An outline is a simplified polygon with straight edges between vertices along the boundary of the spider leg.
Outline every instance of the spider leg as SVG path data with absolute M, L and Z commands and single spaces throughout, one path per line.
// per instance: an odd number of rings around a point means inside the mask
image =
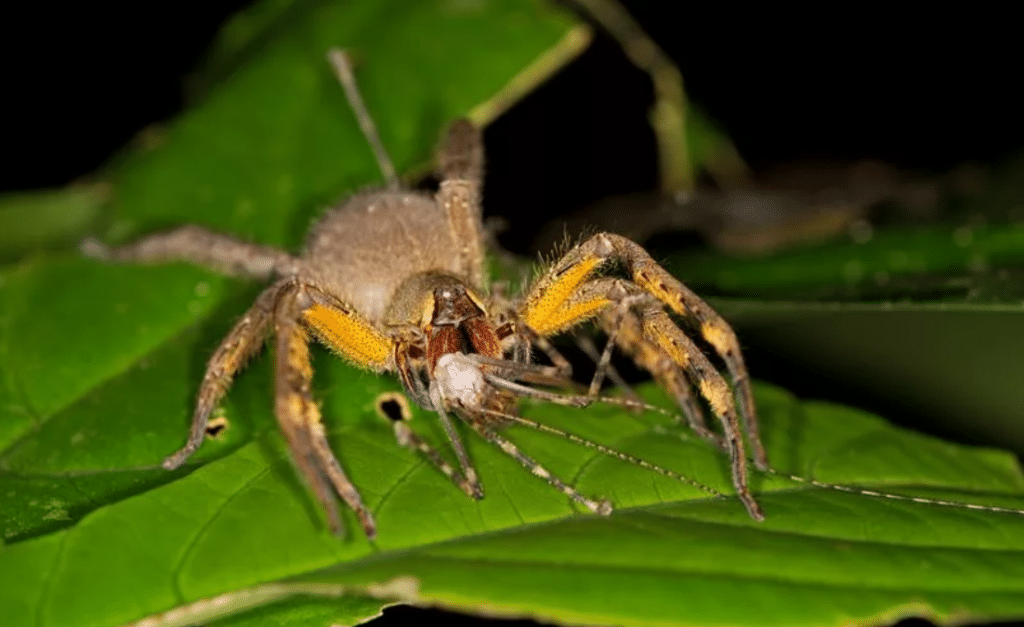
M 752 447 L 755 466 L 762 469 L 769 468 L 767 456 L 760 439 L 758 425 L 749 378 L 735 334 L 726 322 L 707 304 L 678 280 L 658 265 L 641 246 L 624 237 L 608 233 L 598 233 L 572 249 L 554 264 L 532 288 L 521 317 L 541 335 L 549 335 L 596 314 L 603 304 L 597 296 L 586 298 L 575 293 L 591 274 L 615 260 L 623 265 L 636 285 L 651 294 L 677 314 L 696 323 L 701 336 L 714 348 L 726 365 L 739 401 L 739 412 Z
M 630 310 L 630 306 L 636 297 L 631 298 L 627 296 L 623 292 L 614 308 L 606 308 L 600 313 L 599 318 L 607 322 L 603 327 L 608 336 L 605 347 L 596 362 L 596 367 L 588 391 L 588 395 L 597 397 L 606 373 L 611 366 L 611 360 L 612 348 L 617 344 L 617 338 L 624 321 Z M 623 290 L 622 286 L 614 282 L 609 286 L 599 288 L 604 292 L 610 295 L 617 294 Z M 602 281 L 599 279 L 584 286 L 584 289 Z
M 598 240 L 603 237 L 611 243 L 617 254 L 629 267 L 635 282 L 667 305 L 677 314 L 695 320 L 702 336 L 716 351 L 726 365 L 739 400 L 739 413 L 743 420 L 752 448 L 754 463 L 759 469 L 766 470 L 770 467 L 761 440 L 749 377 L 735 333 L 725 320 L 698 296 L 655 262 L 643 248 L 626 238 L 611 234 L 601 234 L 593 238 Z M 597 246 L 604 246 L 598 241 Z
M 406 391 L 420 406 L 436 412 L 461 466 L 462 472 L 456 470 L 428 443 L 420 438 L 402 421 L 394 421 L 393 426 L 396 438 L 399 444 L 419 451 L 436 467 L 472 498 L 479 499 L 483 498 L 483 489 L 458 434 L 444 410 L 437 386 L 433 385 L 428 389 L 410 361 L 408 345 L 400 344 L 396 349 L 395 354 L 397 369 Z
M 435 448 L 417 434 L 404 422 L 396 421 L 393 426 L 396 438 L 400 445 L 411 449 L 420 453 L 467 495 L 477 500 L 482 499 L 484 495 L 482 487 L 474 471 L 471 481 L 465 475 L 445 460 Z
M 585 395 L 573 395 L 550 392 L 517 383 L 508 379 L 486 372 L 481 371 L 485 381 L 496 387 L 520 396 L 539 399 L 560 405 L 575 407 L 584 407 L 590 405 L 596 397 Z
M 338 80 L 345 92 L 346 96 L 365 138 L 373 151 L 380 170 L 391 189 L 400 189 L 400 182 L 393 165 L 381 140 L 372 117 L 367 109 L 359 91 L 351 61 L 347 53 L 343 49 L 333 48 L 328 51 L 327 57 Z
M 433 408 L 452 447 L 471 489 L 470 497 L 482 498 L 483 490 L 476 471 L 471 462 L 458 433 L 447 414 L 439 386 L 432 382 L 430 389 L 430 397 Z
M 585 507 L 591 512 L 601 515 L 609 515 L 612 510 L 612 504 L 606 500 L 594 500 L 583 495 L 551 473 L 535 460 L 520 451 L 513 443 L 499 435 L 485 425 L 489 419 L 467 408 L 459 408 L 456 412 L 471 428 L 487 441 L 497 446 L 500 450 L 514 459 L 532 473 L 560 491 L 574 501 Z
M 645 338 L 640 319 L 633 311 L 627 311 L 624 316 L 614 318 L 606 313 L 599 316 L 599 322 L 609 336 L 609 347 L 612 341 L 638 364 L 652 374 L 662 387 L 672 395 L 681 409 L 691 430 L 706 440 L 726 451 L 725 441 L 708 427 L 703 410 L 693 393 L 692 388 L 684 375 L 665 351 Z M 612 332 L 617 329 L 613 339 Z
M 760 441 L 747 375 L 735 336 L 726 323 L 707 305 L 652 260 L 640 246 L 621 236 L 599 233 L 573 248 L 553 265 L 534 286 L 520 312 L 521 318 L 540 335 L 548 335 L 565 329 L 593 316 L 603 315 L 607 321 L 612 305 L 645 293 L 661 302 L 638 300 L 633 319 L 618 313 L 610 318 L 617 325 L 632 325 L 621 342 L 627 349 L 630 342 L 647 345 L 640 353 L 646 355 L 644 363 L 660 381 L 669 382 L 673 393 L 683 397 L 689 420 L 704 437 L 716 441 L 704 426 L 692 401 L 687 401 L 685 383 L 673 370 L 681 369 L 698 388 L 720 420 L 725 433 L 724 444 L 730 455 L 734 486 L 752 518 L 763 521 L 763 514 L 749 491 L 744 443 L 736 408 L 736 394 L 740 397 L 739 412 L 743 417 L 757 465 L 767 467 L 767 459 Z M 680 315 L 697 322 L 702 335 L 724 360 L 738 393 L 733 391 L 697 346 L 675 324 L 663 308 L 664 304 Z M 610 262 L 622 263 L 634 282 L 589 278 Z M 668 362 L 653 359 L 659 350 L 670 358 Z
M 585 258 L 578 266 L 566 265 L 560 272 L 561 279 L 554 275 L 556 267 L 564 265 L 560 262 L 545 274 L 531 293 L 523 316 L 528 316 L 527 323 L 539 326 L 545 334 L 555 333 L 596 315 L 609 337 L 605 350 L 597 359 L 597 368 L 590 387 L 591 396 L 595 395 L 603 373 L 602 366 L 610 367 L 610 349 L 617 344 L 653 375 L 677 400 L 689 424 L 697 434 L 724 449 L 724 441 L 707 427 L 701 407 L 694 397 L 685 377 L 672 362 L 671 358 L 655 344 L 646 339 L 637 317 L 630 308 L 644 292 L 634 284 L 609 278 L 587 279 L 601 264 Z M 540 296 L 540 292 L 559 295 L 564 299 L 561 303 L 546 301 Z M 558 280 L 578 282 L 573 290 Z M 542 308 L 547 311 L 536 312 Z
M 202 444 L 210 415 L 230 386 L 234 376 L 251 357 L 263 347 L 269 329 L 276 300 L 284 283 L 277 283 L 264 291 L 221 342 L 208 363 L 198 393 L 189 437 L 184 447 L 165 459 L 162 465 L 165 469 L 173 470 L 181 466 Z
M 522 381 L 535 385 L 567 389 L 578 387 L 577 383 L 565 377 L 558 367 L 531 363 L 527 363 L 490 357 L 479 353 L 475 353 L 465 356 L 469 359 L 482 365 L 486 365 L 496 367 L 493 371 L 485 374 L 485 380 L 488 375 L 493 375 L 507 381 Z
M 483 152 L 481 132 L 467 120 L 462 119 L 454 122 L 450 125 L 439 156 L 441 174 L 443 178 L 436 196 L 436 202 L 444 211 L 453 241 L 460 243 L 461 247 L 458 252 L 464 275 L 473 287 L 482 287 L 484 280 L 484 238 L 479 193 L 483 172 Z
M 82 252 L 88 256 L 100 259 L 124 262 L 157 263 L 183 261 L 210 268 L 225 275 L 264 279 L 274 276 L 287 276 L 294 273 L 298 261 L 284 251 L 268 246 L 249 243 L 193 225 L 187 225 L 172 230 L 147 236 L 133 243 L 115 248 L 109 248 L 95 240 L 86 240 L 82 245 Z
M 602 376 L 606 376 L 611 380 L 615 387 L 621 390 L 627 398 L 638 403 L 642 402 L 640 398 L 628 383 L 617 370 L 614 365 L 609 362 Z M 574 340 L 577 345 L 594 363 L 599 365 L 603 358 L 603 354 L 598 352 L 596 345 L 591 338 L 584 334 L 579 333 L 574 335 Z M 597 388 L 600 388 L 599 370 L 596 370 L 592 382 L 591 387 L 593 387 L 593 380 L 598 380 Z M 613 344 L 609 340 L 609 345 Z
M 533 339 L 533 343 L 551 362 L 555 369 L 555 376 L 559 376 L 567 379 L 571 379 L 573 374 L 572 365 L 546 338 L 536 335 Z
M 300 471 L 326 510 L 331 530 L 340 534 L 343 528 L 339 514 L 334 504 L 334 492 L 355 512 L 368 538 L 375 537 L 376 529 L 373 519 L 352 482 L 348 479 L 331 449 L 321 419 L 320 410 L 311 393 L 312 369 L 309 353 L 307 333 L 301 325 L 300 293 L 303 287 L 293 283 L 290 289 L 279 297 L 275 317 L 275 327 L 277 338 L 275 361 L 275 413 L 292 449 L 298 453 L 295 457 Z
M 503 353 L 511 353 L 511 360 L 497 359 L 492 365 L 499 367 L 508 374 L 518 378 L 542 385 L 565 386 L 571 387 L 576 384 L 572 380 L 573 369 L 571 364 L 560 351 L 545 338 L 537 334 L 529 327 L 516 321 L 516 312 L 508 303 L 503 300 L 496 305 L 492 300 L 492 307 L 505 310 L 500 318 L 507 321 L 502 324 L 497 331 L 498 337 L 506 340 L 503 344 Z M 534 347 L 540 350 L 552 364 L 551 366 L 539 366 L 533 362 L 531 352 Z
M 394 353 L 396 366 L 400 379 L 406 392 L 421 408 L 432 408 L 433 402 L 430 397 L 428 388 L 410 359 L 410 344 L 404 340 L 398 340 Z
M 286 439 L 291 456 L 306 484 L 313 492 L 324 511 L 331 531 L 337 535 L 342 535 L 343 528 L 334 490 L 324 475 L 319 469 L 310 432 L 306 428 L 305 422 L 300 419 L 287 421 L 280 419 L 279 409 L 276 401 L 280 396 L 275 394 L 275 413 L 278 417 L 280 427 Z
M 645 337 L 649 338 L 670 356 L 674 365 L 682 368 L 708 401 L 714 413 L 720 420 L 724 431 L 726 448 L 730 456 L 733 483 L 741 500 L 752 517 L 757 520 L 763 520 L 764 516 L 749 490 L 747 462 L 742 434 L 732 392 L 728 384 L 696 344 L 681 331 L 660 306 L 648 306 L 639 315 Z

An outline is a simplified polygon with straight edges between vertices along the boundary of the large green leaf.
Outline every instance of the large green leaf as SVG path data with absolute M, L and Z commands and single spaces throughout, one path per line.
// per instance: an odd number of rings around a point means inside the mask
M 1024 266 L 1024 226 L 1017 224 L 958 226 L 937 224 L 917 227 L 890 227 L 875 234 L 866 242 L 843 241 L 794 249 L 760 259 L 742 259 L 704 251 L 674 255 L 671 264 L 683 271 L 691 285 L 728 294 L 737 294 L 766 300 L 859 302 L 944 303 L 947 309 L 972 310 L 1019 310 L 1024 284 L 1020 271 L 1007 269 Z
M 580 514 L 556 492 L 493 447 L 466 437 L 488 494 L 482 502 L 471 501 L 413 453 L 397 447 L 373 400 L 397 382 L 362 373 L 317 352 L 317 386 L 335 450 L 377 517 L 380 537 L 370 544 L 348 516 L 350 535 L 342 540 L 327 533 L 319 509 L 296 476 L 273 422 L 269 362 L 259 358 L 236 383 L 222 409 L 230 427 L 177 473 L 163 471 L 158 462 L 183 443 L 198 379 L 208 353 L 260 288 L 181 265 L 147 268 L 100 265 L 69 252 L 27 255 L 0 274 L 0 548 L 0 613 L 6 625 L 114 625 L 177 608 L 166 620 L 204 622 L 214 615 L 195 601 L 219 595 L 224 611 L 241 612 L 224 624 L 251 625 L 354 622 L 371 615 L 389 598 L 408 598 L 474 610 L 534 614 L 551 619 L 630 624 L 846 624 L 921 612 L 938 618 L 1005 617 L 1024 614 L 1023 515 L 847 494 L 769 476 L 753 481 L 769 520 L 753 523 L 734 498 L 712 498 L 686 485 L 551 436 L 513 427 L 507 435 L 582 492 L 610 498 L 619 509 L 608 519 Z M 155 227 L 193 221 L 268 243 L 296 246 L 317 207 L 376 179 L 375 166 L 322 56 L 328 46 L 345 45 L 357 56 L 363 93 L 401 170 L 425 163 L 443 124 L 488 97 L 567 32 L 570 22 L 530 3 L 299 2 L 262 4 L 229 25 L 209 65 L 199 105 L 160 134 L 148 152 L 127 154 L 106 172 L 114 200 L 99 217 L 104 236 L 118 240 Z M 800 476 L 955 501 L 1024 507 L 1024 481 L 1008 454 L 962 448 L 894 429 L 878 419 L 844 407 L 797 401 L 778 389 L 760 385 L 756 394 L 774 467 Z M 523 413 L 683 473 L 729 494 L 728 463 L 720 453 L 659 414 L 636 415 L 608 405 L 579 410 L 530 403 Z M 443 440 L 430 416 L 417 411 L 415 425 L 427 437 Z M 10 255 L 21 254 L 29 239 L 11 242 Z M 255 608 L 292 593 L 300 598 Z
M 251 586 L 285 577 L 302 584 L 331 584 L 350 591 L 412 575 L 419 583 L 419 600 L 459 607 L 617 624 L 841 624 L 915 612 L 948 619 L 965 615 L 1008 617 L 1023 611 L 1024 573 L 1017 558 L 1024 547 L 1024 516 L 848 494 L 769 477 L 754 482 L 769 520 L 755 524 L 734 498 L 709 498 L 696 489 L 550 436 L 511 428 L 509 436 L 580 490 L 610 498 L 620 508 L 608 519 L 578 514 L 563 497 L 493 448 L 471 437 L 468 445 L 489 494 L 481 503 L 471 501 L 415 455 L 397 448 L 371 402 L 377 393 L 397 386 L 324 358 L 320 369 L 326 415 L 332 416 L 332 441 L 379 521 L 380 537 L 371 545 L 356 532 L 341 541 L 325 531 L 319 511 L 296 480 L 278 436 L 272 431 L 178 480 L 96 510 L 69 529 L 12 544 L 0 555 L 10 624 L 111 625 L 218 594 L 252 595 Z M 774 466 L 803 476 L 926 497 L 1014 507 L 1024 506 L 1024 481 L 1010 455 L 960 447 L 898 430 L 862 412 L 828 404 L 799 403 L 777 388 L 758 387 L 758 401 Z M 728 491 L 727 465 L 720 454 L 664 417 L 624 413 L 614 407 L 595 406 L 585 412 L 532 404 L 524 413 L 551 425 L 564 427 Z M 227 416 L 234 425 L 254 415 L 270 421 L 264 361 L 236 386 Z M 185 378 L 177 350 L 170 347 L 94 395 L 118 395 L 151 371 L 175 380 Z M 75 476 L 55 445 L 51 461 L 27 453 L 20 468 L 58 481 Z M 115 438 L 63 446 L 131 457 Z M 155 427 L 138 421 L 119 431 L 122 441 L 135 441 Z M 161 472 L 124 462 L 95 474 Z M 203 447 L 205 459 L 225 454 L 233 445 L 213 442 Z M 62 420 L 55 420 L 43 432 L 68 431 Z M 58 419 L 81 417 L 76 405 Z M 26 444 L 14 448 L 11 463 L 18 462 Z

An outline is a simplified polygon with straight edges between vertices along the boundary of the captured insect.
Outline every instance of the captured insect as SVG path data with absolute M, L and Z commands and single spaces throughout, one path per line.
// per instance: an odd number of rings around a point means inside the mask
M 544 271 L 525 292 L 512 299 L 494 294 L 484 268 L 485 252 L 480 193 L 484 164 L 481 132 L 465 119 L 450 124 L 438 155 L 441 182 L 435 195 L 402 189 L 358 91 L 350 62 L 341 50 L 332 50 L 328 56 L 388 183 L 387 189 L 358 194 L 324 215 L 312 229 L 301 255 L 250 243 L 191 225 L 151 236 L 112 250 L 93 242 L 84 248 L 93 256 L 121 262 L 193 262 L 231 275 L 273 280 L 222 341 L 209 361 L 200 386 L 187 444 L 163 462 L 166 469 L 178 469 L 202 444 L 211 415 L 241 368 L 272 335 L 275 351 L 275 413 L 298 469 L 324 509 L 333 532 L 343 530 L 337 497 L 355 512 L 367 537 L 375 537 L 375 520 L 329 446 L 318 405 L 311 393 L 312 370 L 308 343 L 315 338 L 357 366 L 379 373 L 396 372 L 409 398 L 436 414 L 458 461 L 457 469 L 408 428 L 395 427 L 400 444 L 418 450 L 471 498 L 483 499 L 484 490 L 452 420 L 452 415 L 574 501 L 596 514 L 607 515 L 613 507 L 607 501 L 582 495 L 524 453 L 498 432 L 503 423 L 518 422 L 517 399 L 532 397 L 573 405 L 587 405 L 594 397 L 551 393 L 530 385 L 550 369 L 532 362 L 533 349 L 550 350 L 545 339 L 594 319 L 610 337 L 590 391 L 595 395 L 613 346 L 629 356 L 676 399 L 693 430 L 728 453 L 735 492 L 753 519 L 765 518 L 748 485 L 747 442 L 756 467 L 769 469 L 760 437 L 748 374 L 733 330 L 711 307 L 656 263 L 640 245 L 616 234 L 598 233 L 571 248 Z M 673 314 L 713 349 L 729 376 L 725 377 L 673 318 Z M 701 398 L 720 423 L 720 430 L 708 426 Z M 638 461 L 598 445 L 602 452 Z

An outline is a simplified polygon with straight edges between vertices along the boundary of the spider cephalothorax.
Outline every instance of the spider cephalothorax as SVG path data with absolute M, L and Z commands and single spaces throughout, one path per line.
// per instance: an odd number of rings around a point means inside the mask
M 166 469 L 178 468 L 201 445 L 210 414 L 226 392 L 239 369 L 273 335 L 275 346 L 275 412 L 298 468 L 324 508 L 334 531 L 342 528 L 335 498 L 340 497 L 357 515 L 367 536 L 376 534 L 373 518 L 331 450 L 311 388 L 312 371 L 307 343 L 313 336 L 358 366 L 377 372 L 396 372 L 411 399 L 439 416 L 460 466 L 454 469 L 430 446 L 407 429 L 398 432 L 401 444 L 417 449 L 469 495 L 480 499 L 484 492 L 450 417 L 451 413 L 562 492 L 595 513 L 608 514 L 611 504 L 583 496 L 529 458 L 496 431 L 496 416 L 514 417 L 517 396 L 542 393 L 518 382 L 530 373 L 530 349 L 544 339 L 595 318 L 608 334 L 610 342 L 651 373 L 678 401 L 693 429 L 731 454 L 733 484 L 752 518 L 764 517 L 747 487 L 747 463 L 741 418 L 758 467 L 768 467 L 759 439 L 748 378 L 734 332 L 706 303 L 664 270 L 637 243 L 609 233 L 595 234 L 559 257 L 518 299 L 490 299 L 484 269 L 484 243 L 479 196 L 483 164 L 480 132 L 464 120 L 451 124 L 440 152 L 441 184 L 435 196 L 400 189 L 382 150 L 376 149 L 391 188 L 358 195 L 326 214 L 313 229 L 301 255 L 248 243 L 192 225 L 151 236 L 113 251 L 94 245 L 92 253 L 114 260 L 146 262 L 185 260 L 237 275 L 274 280 L 213 352 L 201 384 L 188 443 L 164 462 Z M 379 144 L 367 115 L 363 114 L 344 55 L 336 51 L 330 55 L 375 149 Z M 732 386 L 670 316 L 670 312 L 690 323 L 727 366 Z M 707 426 L 694 386 L 723 426 L 721 435 Z

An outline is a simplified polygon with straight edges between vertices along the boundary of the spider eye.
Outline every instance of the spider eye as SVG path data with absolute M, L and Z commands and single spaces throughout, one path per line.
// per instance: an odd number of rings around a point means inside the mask
M 452 287 L 440 287 L 435 289 L 433 293 L 434 307 L 431 321 L 432 325 L 457 325 L 467 319 L 483 315 L 483 311 L 468 295 L 466 291 L 462 286 L 457 285 Z

